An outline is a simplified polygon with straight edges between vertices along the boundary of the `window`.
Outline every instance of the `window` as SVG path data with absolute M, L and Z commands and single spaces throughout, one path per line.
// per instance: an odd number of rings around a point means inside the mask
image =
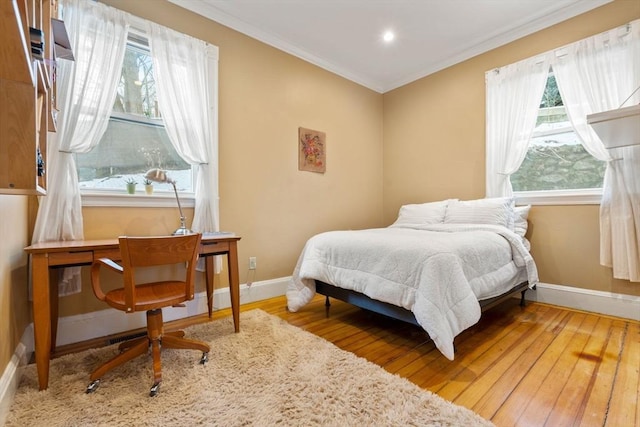
M 98 145 L 88 153 L 74 155 L 81 189 L 98 191 L 107 190 L 116 190 L 120 193 L 124 193 L 126 180 L 133 179 L 139 184 L 138 191 L 143 193 L 142 182 L 146 171 L 153 168 L 165 169 L 176 182 L 178 190 L 184 192 L 193 192 L 193 177 L 191 166 L 180 157 L 173 147 L 165 130 L 156 97 L 152 58 L 146 38 L 139 34 L 130 32 L 122 69 L 122 74 L 112 112 L 106 131 Z M 154 183 L 155 191 L 174 191 L 170 185 Z
M 544 93 L 540 105 L 535 129 L 532 135 L 526 156 L 518 171 L 511 175 L 510 179 L 514 192 L 548 191 L 553 190 L 569 190 L 602 189 L 606 163 L 598 160 L 592 156 L 584 149 L 567 116 L 564 105 L 557 86 L 555 77 L 552 69 L 548 77 Z

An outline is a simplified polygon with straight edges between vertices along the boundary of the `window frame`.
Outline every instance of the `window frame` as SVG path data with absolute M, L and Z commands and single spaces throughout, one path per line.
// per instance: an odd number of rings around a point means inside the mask
M 177 203 L 175 193 L 170 190 L 157 190 L 151 195 L 146 194 L 144 189 L 137 189 L 133 195 L 119 189 L 107 189 L 85 188 L 78 185 L 82 207 L 175 207 Z M 113 119 L 127 122 L 131 122 L 164 128 L 164 124 L 160 119 L 147 117 L 128 113 L 112 111 L 109 121 Z M 134 27 L 130 27 L 127 37 L 128 48 L 147 51 L 150 55 L 150 49 L 145 31 Z M 178 190 L 178 196 L 182 207 L 195 208 L 195 192 L 193 188 L 195 184 L 195 171 L 192 164 L 191 168 L 192 180 L 192 191 Z
M 175 194 L 169 191 L 164 191 L 160 193 L 155 191 L 152 195 L 145 194 L 144 190 L 137 190 L 135 194 L 128 194 L 123 190 L 107 190 L 81 189 L 80 194 L 81 196 L 82 206 L 91 207 L 176 207 L 177 204 Z M 195 194 L 190 192 L 180 192 L 179 190 L 178 194 L 182 208 L 191 208 L 195 207 Z
M 595 189 L 552 190 L 534 191 L 514 191 L 514 195 L 516 199 L 516 204 L 521 205 L 531 204 L 532 205 L 600 205 L 603 193 L 600 187 Z
M 598 188 L 567 189 L 557 190 L 513 191 L 517 204 L 523 205 L 527 204 L 534 205 L 600 205 L 603 193 L 603 187 Z M 548 131 L 538 131 L 534 130 L 531 136 L 531 140 L 536 137 L 553 135 L 575 130 L 571 124 L 570 125 Z M 548 78 L 553 74 L 553 70 L 550 70 Z

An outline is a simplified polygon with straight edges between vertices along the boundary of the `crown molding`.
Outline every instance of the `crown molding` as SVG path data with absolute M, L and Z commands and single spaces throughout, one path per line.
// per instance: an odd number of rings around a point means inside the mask
M 306 61 L 326 70 L 377 92 L 382 93 L 395 89 L 466 60 L 576 16 L 608 3 L 614 0 L 576 0 L 572 3 L 560 9 L 549 12 L 549 9 L 541 8 L 538 17 L 514 22 L 508 31 L 489 33 L 486 38 L 465 48 L 439 63 L 424 66 L 419 72 L 411 73 L 400 79 L 390 82 L 378 81 L 360 73 L 354 72 L 326 58 L 322 58 L 303 48 L 226 13 L 204 0 L 169 0 L 170 2 L 262 42 Z
M 255 27 L 216 8 L 204 1 L 200 0 L 167 0 L 170 2 L 239 32 L 266 44 L 283 51 L 335 74 L 375 91 L 379 93 L 383 93 L 384 87 L 378 82 L 364 76 L 359 75 L 331 62 L 287 41 L 280 38 L 275 35 Z

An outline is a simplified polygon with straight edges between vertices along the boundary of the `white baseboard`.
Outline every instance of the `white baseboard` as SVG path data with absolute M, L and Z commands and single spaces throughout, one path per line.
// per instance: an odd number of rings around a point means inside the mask
M 535 290 L 526 292 L 525 297 L 528 300 L 602 314 L 640 321 L 640 296 L 635 296 L 566 286 L 543 283 L 538 283 Z
M 106 309 L 100 311 L 60 318 L 58 326 L 57 346 L 80 342 L 138 328 L 143 328 L 147 325 L 144 311 L 125 315 L 121 311 L 114 309 Z M 286 294 L 289 277 L 256 282 L 249 286 L 242 284 L 240 288 L 240 303 L 244 304 Z M 201 292 L 196 294 L 193 300 L 187 302 L 184 308 L 179 307 L 162 310 L 164 321 L 170 321 L 207 313 L 207 307 L 206 292 Z M 228 288 L 214 290 L 214 310 L 217 310 L 230 307 L 230 294 Z
M 538 282 L 536 290 L 527 292 L 525 297 L 529 300 L 630 319 L 640 320 L 640 297 Z M 57 345 L 64 345 L 101 337 L 129 330 L 145 327 L 145 313 L 134 313 L 123 316 L 121 311 L 113 309 L 105 310 L 67 317 L 59 319 Z M 241 304 L 258 301 L 285 294 L 290 277 L 284 277 L 254 283 L 250 286 L 240 285 L 240 294 Z M 187 302 L 186 307 L 165 310 L 164 317 L 166 322 L 200 314 L 207 313 L 206 292 L 196 294 L 194 300 Z M 214 310 L 230 307 L 230 296 L 228 288 L 214 290 Z M 28 353 L 32 353 L 34 348 L 31 324 L 24 336 L 23 343 Z
M 145 313 L 141 312 L 123 315 L 122 311 L 114 309 L 107 309 L 99 311 L 59 318 L 56 345 L 59 346 L 88 340 L 139 328 L 144 328 L 146 323 Z M 285 294 L 290 276 L 253 283 L 249 286 L 242 284 L 240 288 L 240 300 L 241 304 L 253 302 L 278 296 Z M 165 321 L 170 321 L 207 313 L 206 292 L 201 292 L 196 294 L 193 300 L 187 302 L 185 308 L 173 308 L 164 310 L 163 316 Z M 230 307 L 230 296 L 228 288 L 214 290 L 214 310 L 217 310 Z M 22 342 L 30 354 L 34 351 L 33 332 L 33 324 L 30 324 Z

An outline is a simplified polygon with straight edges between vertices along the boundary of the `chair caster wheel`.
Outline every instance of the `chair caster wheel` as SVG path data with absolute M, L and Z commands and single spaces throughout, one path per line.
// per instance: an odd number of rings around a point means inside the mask
M 149 395 L 150 397 L 154 397 L 158 394 L 159 390 L 160 383 L 154 383 L 151 388 L 150 391 Z
M 100 380 L 99 379 L 92 381 L 87 387 L 85 393 L 87 394 L 92 393 L 96 391 L 100 383 Z
M 199 363 L 203 365 L 207 363 L 208 359 L 208 353 L 203 353 Z

